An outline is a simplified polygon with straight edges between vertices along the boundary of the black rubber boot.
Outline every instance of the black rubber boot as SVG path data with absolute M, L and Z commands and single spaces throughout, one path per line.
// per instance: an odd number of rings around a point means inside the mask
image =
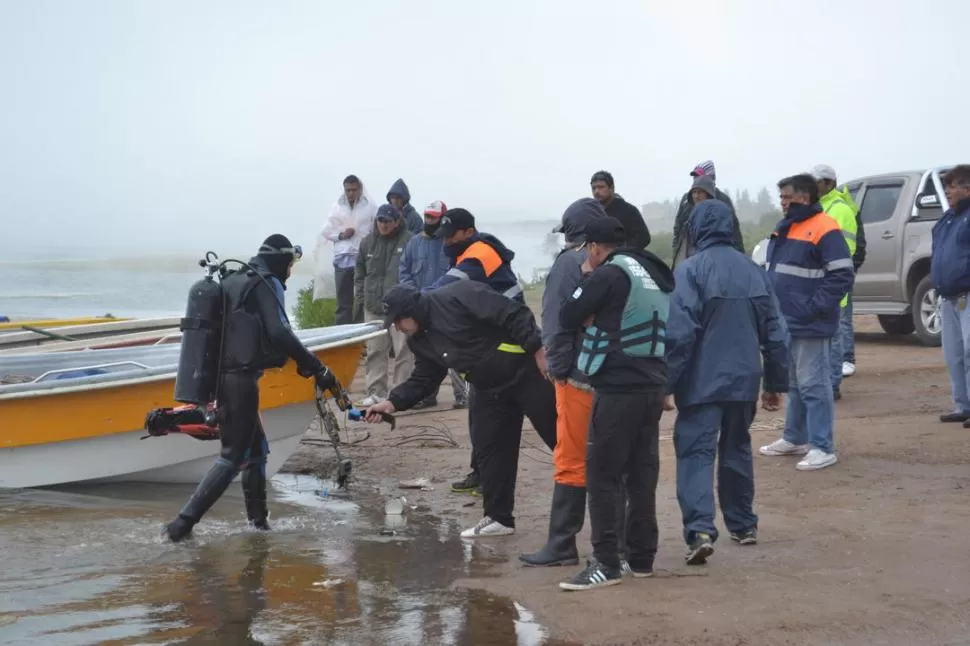
M 570 566 L 579 564 L 576 536 L 584 524 L 586 508 L 586 488 L 577 487 L 556 483 L 554 490 L 551 507 L 549 533 L 546 545 L 537 552 L 530 554 L 521 554 L 518 558 L 527 566 Z
M 194 526 L 219 498 L 225 491 L 238 471 L 226 460 L 219 458 L 206 474 L 189 500 L 179 513 L 178 517 L 166 526 L 164 531 L 172 542 L 178 542 L 188 537 Z
M 266 493 L 266 481 L 264 469 L 264 464 L 251 465 L 244 470 L 241 478 L 248 521 L 257 529 L 266 531 L 271 530 L 267 520 L 268 516 Z

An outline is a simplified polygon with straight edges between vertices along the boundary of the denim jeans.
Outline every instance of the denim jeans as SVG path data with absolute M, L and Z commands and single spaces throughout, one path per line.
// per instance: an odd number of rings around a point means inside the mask
M 839 324 L 836 327 L 835 333 L 830 340 L 829 359 L 831 371 L 831 383 L 833 389 L 839 389 L 843 378 L 842 369 L 844 350 L 843 340 L 845 331 L 843 325 L 846 315 L 846 310 L 841 308 Z
M 954 411 L 970 415 L 970 394 L 967 389 L 970 385 L 970 317 L 970 307 L 960 311 L 957 306 L 957 298 L 952 299 L 941 299 L 942 335 L 942 345 L 944 357 L 949 373 Z
M 832 453 L 834 449 L 834 403 L 831 376 L 830 350 L 831 344 L 830 338 L 792 338 L 790 352 L 789 389 L 783 438 L 796 445 L 808 444 L 827 453 Z
M 854 334 L 853 311 L 853 297 L 851 293 L 848 296 L 848 302 L 846 306 L 842 311 L 842 317 L 840 321 L 840 327 L 843 361 L 850 363 L 855 364 L 855 349 Z

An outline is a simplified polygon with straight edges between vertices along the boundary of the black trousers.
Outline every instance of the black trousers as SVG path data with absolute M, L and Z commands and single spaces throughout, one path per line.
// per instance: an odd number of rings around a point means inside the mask
M 624 478 L 626 486 L 626 548 L 628 561 L 633 569 L 647 569 L 652 567 L 658 544 L 658 525 L 656 511 L 656 491 L 659 475 L 659 425 L 663 403 L 663 390 L 623 393 L 595 393 L 587 446 L 587 485 L 592 543 L 595 559 L 608 568 L 620 568 L 618 526 L 623 507 L 621 498 Z
M 523 421 L 527 417 L 547 447 L 553 449 L 556 442 L 556 418 L 555 392 L 552 383 L 543 377 L 530 357 L 513 383 L 494 389 L 475 389 L 470 405 L 474 428 L 473 455 L 481 474 L 484 511 L 484 515 L 509 527 L 514 527 L 514 497 Z
M 344 269 L 335 267 L 335 278 L 337 301 L 337 306 L 335 314 L 335 324 L 340 325 L 344 324 L 359 323 L 363 321 L 363 308 L 355 308 L 354 301 L 354 274 L 355 270 L 353 267 Z
M 259 416 L 259 375 L 255 373 L 225 373 L 222 377 L 220 388 L 218 406 L 222 449 L 220 457 L 230 462 L 235 469 L 240 469 L 247 461 L 251 466 L 264 465 L 269 452 L 268 444 Z

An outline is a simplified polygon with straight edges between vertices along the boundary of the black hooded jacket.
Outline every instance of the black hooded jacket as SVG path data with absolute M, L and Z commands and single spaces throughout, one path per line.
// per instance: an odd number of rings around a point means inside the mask
M 623 226 L 627 236 L 625 246 L 637 249 L 643 249 L 647 247 L 652 239 L 640 209 L 624 200 L 620 195 L 614 194 L 613 199 L 604 208 L 606 214 L 619 220 Z
M 683 196 L 675 219 L 673 237 L 673 254 L 672 267 L 683 260 L 680 256 L 686 257 L 693 253 L 688 238 L 688 224 L 695 205 L 691 197 L 690 190 Z M 715 188 L 715 198 L 730 208 L 733 225 L 732 246 L 742 253 L 745 253 L 742 229 L 732 202 L 729 196 L 719 189 Z
M 563 330 L 579 331 L 589 317 L 593 315 L 596 326 L 608 333 L 617 332 L 621 329 L 624 309 L 631 287 L 629 278 L 621 268 L 606 264 L 613 255 L 620 253 L 633 257 L 641 264 L 661 290 L 669 295 L 674 289 L 673 273 L 664 261 L 649 251 L 622 248 L 617 250 L 589 275 L 582 284 L 563 305 L 560 314 L 560 323 Z M 664 358 L 631 357 L 617 350 L 607 355 L 601 369 L 589 378 L 590 384 L 598 391 L 611 392 L 634 392 L 667 387 L 667 370 Z
M 491 390 L 512 387 L 523 370 L 535 365 L 534 355 L 542 346 L 540 331 L 531 310 L 523 303 L 506 297 L 480 282 L 462 280 L 433 290 L 420 293 L 410 315 L 419 323 L 420 331 L 408 339 L 408 345 L 415 357 L 415 366 L 409 379 L 391 391 L 389 398 L 397 410 L 406 410 L 433 393 L 451 369 L 464 374 L 467 381 L 475 387 L 478 394 L 484 395 Z M 499 349 L 500 344 L 520 346 L 523 352 L 506 352 Z

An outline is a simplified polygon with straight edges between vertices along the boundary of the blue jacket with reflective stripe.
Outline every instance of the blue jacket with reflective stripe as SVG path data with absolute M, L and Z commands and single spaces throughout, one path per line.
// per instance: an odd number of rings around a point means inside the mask
M 767 251 L 767 272 L 793 338 L 803 337 L 816 338 L 833 337 L 839 322 L 841 300 L 851 290 L 854 280 L 853 265 L 848 246 L 836 221 L 822 211 L 818 203 L 810 205 L 793 204 L 771 235 Z

